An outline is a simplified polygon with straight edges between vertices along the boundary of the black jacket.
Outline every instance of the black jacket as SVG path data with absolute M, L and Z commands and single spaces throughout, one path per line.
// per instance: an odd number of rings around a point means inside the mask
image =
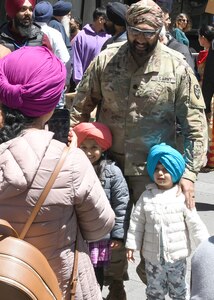
M 177 41 L 172 35 L 167 33 L 167 36 L 168 42 L 166 46 L 168 46 L 170 48 L 179 52 L 185 56 L 187 62 L 195 73 L 195 62 L 193 57 L 190 51 L 189 47 Z
M 16 39 L 9 29 L 10 23 L 4 23 L 0 28 L 0 44 L 2 44 L 6 47 L 10 49 L 12 51 L 16 50 L 24 46 L 40 46 L 44 45 L 48 47 L 50 50 L 50 43 L 47 36 L 41 31 L 41 27 L 38 25 L 34 23 L 31 25 L 31 29 L 30 36 L 25 38 L 21 42 L 16 40 Z
M 210 47 L 206 61 L 203 78 L 202 89 L 202 91 L 204 98 L 206 106 L 206 113 L 210 113 L 211 111 L 211 101 L 214 94 L 214 44 L 213 47 Z

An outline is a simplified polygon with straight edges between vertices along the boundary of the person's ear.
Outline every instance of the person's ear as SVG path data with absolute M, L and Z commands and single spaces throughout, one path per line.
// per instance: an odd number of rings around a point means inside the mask
M 106 23 L 106 19 L 102 16 L 100 16 L 99 19 L 99 23 Z

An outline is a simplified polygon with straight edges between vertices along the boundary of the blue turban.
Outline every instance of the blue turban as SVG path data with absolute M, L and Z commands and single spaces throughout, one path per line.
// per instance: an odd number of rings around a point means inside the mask
M 53 15 L 56 16 L 64 16 L 66 15 L 71 11 L 72 5 L 70 2 L 66 2 L 61 0 L 57 2 L 53 5 Z
M 185 169 L 185 161 L 182 155 L 176 150 L 170 146 L 165 144 L 166 143 L 161 143 L 161 144 L 153 146 L 150 150 L 148 155 L 147 162 L 147 170 L 149 175 L 153 182 L 154 180 L 154 174 L 156 167 L 158 163 L 161 163 L 170 174 L 172 177 L 173 184 L 179 181 L 183 174 Z
M 50 2 L 46 1 L 42 1 L 38 3 L 37 3 L 34 9 L 33 14 L 34 20 L 37 22 L 49 22 L 53 15 L 53 8 Z

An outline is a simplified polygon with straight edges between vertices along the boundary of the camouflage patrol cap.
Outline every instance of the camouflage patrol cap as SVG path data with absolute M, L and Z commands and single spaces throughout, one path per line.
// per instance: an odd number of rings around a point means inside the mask
M 162 28 L 163 24 L 163 14 L 162 10 L 154 1 L 150 0 L 141 0 L 136 3 L 132 4 L 129 8 L 126 14 L 126 20 L 129 25 L 134 26 L 138 24 L 143 24 L 141 23 L 147 24 L 155 28 L 156 29 Z

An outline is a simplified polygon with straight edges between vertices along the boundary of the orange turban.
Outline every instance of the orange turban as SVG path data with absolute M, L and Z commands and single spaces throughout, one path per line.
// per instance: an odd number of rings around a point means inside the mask
M 105 125 L 101 123 L 97 122 L 87 123 L 89 122 L 82 122 L 74 127 L 73 129 L 77 136 L 77 141 L 78 147 L 80 146 L 85 139 L 94 139 L 97 143 L 104 151 L 110 148 L 112 144 L 112 135 L 109 128 Z

